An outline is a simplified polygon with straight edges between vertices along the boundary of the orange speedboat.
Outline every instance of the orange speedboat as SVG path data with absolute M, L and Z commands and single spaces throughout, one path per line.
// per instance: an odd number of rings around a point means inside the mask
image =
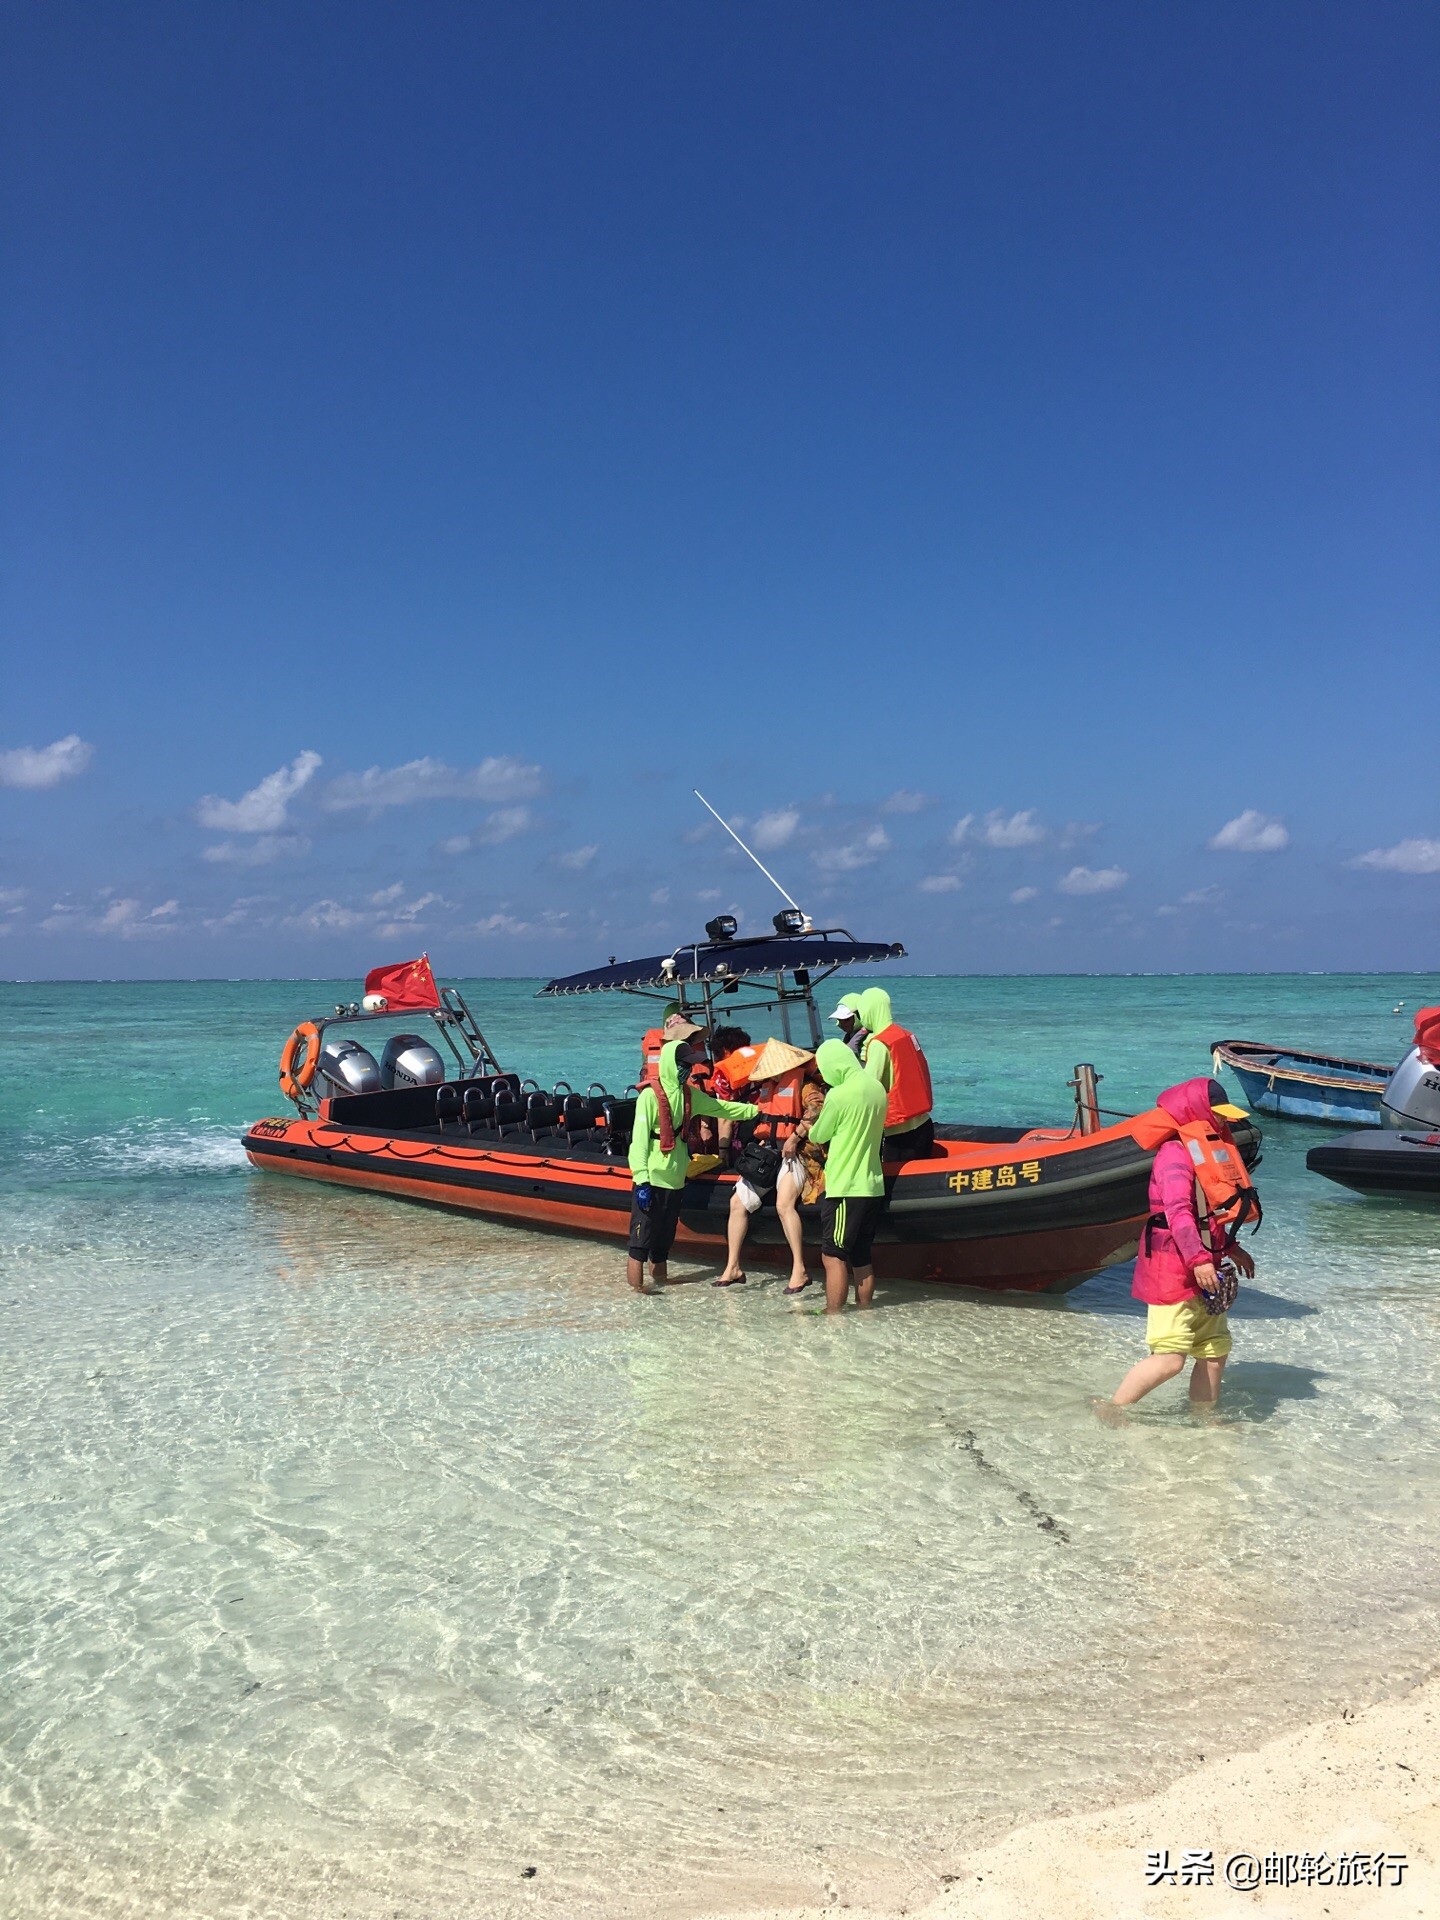
M 249 1160 L 259 1168 L 542 1228 L 626 1239 L 632 1183 L 626 1157 L 635 1090 L 550 1088 L 502 1069 L 457 988 L 433 990 L 433 1004 L 354 1006 L 295 1030 L 282 1057 L 282 1083 L 296 1111 L 256 1121 L 242 1137 Z M 932 1155 L 885 1168 L 888 1201 L 873 1247 L 877 1277 L 1026 1292 L 1063 1291 L 1133 1251 L 1148 1211 L 1148 1177 L 1155 1147 L 1173 1130 L 1163 1114 L 1108 1118 L 1096 1106 L 1093 1070 L 1077 1069 L 1075 1114 L 1068 1125 L 1028 1128 L 938 1123 Z M 819 1044 L 815 989 L 842 967 L 903 959 L 902 945 L 858 941 L 842 929 L 784 928 L 772 936 L 740 940 L 717 921 L 704 943 L 551 981 L 541 993 L 556 999 L 619 991 L 676 1002 L 707 1028 L 749 1010 L 773 1013 L 785 1038 Z M 675 1246 L 681 1252 L 722 1257 L 734 1173 L 716 1167 L 689 1180 Z M 356 1037 L 370 1024 L 416 1010 L 435 1021 L 437 1046 L 414 1033 L 392 1034 L 379 1061 Z M 746 1247 L 753 1258 L 789 1261 L 777 1216 L 768 1206 L 752 1217 Z M 1260 1133 L 1246 1118 L 1233 1127 L 1248 1160 L 1258 1152 Z

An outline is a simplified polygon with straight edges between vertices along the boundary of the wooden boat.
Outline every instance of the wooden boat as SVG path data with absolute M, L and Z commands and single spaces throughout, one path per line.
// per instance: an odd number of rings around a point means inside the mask
M 1216 1074 L 1228 1068 L 1241 1084 L 1248 1107 L 1264 1114 L 1356 1128 L 1380 1125 L 1381 1095 L 1394 1067 L 1373 1062 L 1279 1048 L 1241 1039 L 1213 1043 L 1212 1052 Z
M 297 1095 L 297 1113 L 258 1120 L 243 1135 L 245 1152 L 257 1168 L 543 1228 L 625 1239 L 632 1186 L 626 1155 L 634 1092 L 546 1090 L 503 1071 L 456 989 L 445 988 L 432 1014 L 460 1069 L 432 1083 Z M 1093 1070 L 1077 1071 L 1077 1110 L 1071 1123 L 1039 1128 L 938 1124 L 933 1155 L 886 1167 L 888 1203 L 873 1248 L 877 1277 L 998 1290 L 1062 1292 L 1134 1250 L 1145 1219 L 1152 1154 L 1170 1123 L 1155 1114 L 1107 1119 L 1094 1104 Z M 821 1038 L 814 990 L 841 967 L 902 958 L 899 943 L 859 942 L 842 929 L 786 931 L 742 942 L 712 926 L 706 943 L 549 982 L 542 995 L 558 999 L 616 991 L 679 1003 L 706 1027 L 761 1009 L 776 1013 L 785 1038 L 803 1017 L 811 1045 Z M 734 1173 L 716 1168 L 688 1181 L 676 1246 L 680 1254 L 722 1258 Z M 751 1219 L 746 1255 L 777 1264 L 787 1258 L 776 1212 L 767 1206 Z M 353 1008 L 314 1025 L 317 1055 L 326 1029 L 390 1017 Z M 1248 1160 L 1258 1153 L 1259 1131 L 1239 1116 L 1234 1129 Z

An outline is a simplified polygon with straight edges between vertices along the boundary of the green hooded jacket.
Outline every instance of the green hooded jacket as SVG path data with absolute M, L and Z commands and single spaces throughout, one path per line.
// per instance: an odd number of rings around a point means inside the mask
M 869 988 L 860 997 L 856 1009 L 861 1023 L 869 1036 L 864 1043 L 861 1057 L 866 1070 L 874 1075 L 888 1094 L 893 1084 L 893 1070 L 889 1049 L 874 1036 L 894 1024 L 890 994 L 880 988 Z
M 894 1021 L 891 999 L 888 992 L 880 988 L 870 988 L 862 995 L 857 1009 L 861 1022 L 870 1036 L 865 1042 L 861 1057 L 866 1070 L 874 1074 L 888 1094 L 893 1087 L 894 1071 L 889 1048 L 873 1036 L 886 1030 Z M 894 1127 L 887 1127 L 886 1134 L 899 1134 L 914 1130 L 932 1116 L 925 1114 Z
M 828 1198 L 877 1198 L 885 1195 L 880 1155 L 888 1096 L 874 1075 L 862 1068 L 843 1041 L 832 1039 L 824 1041 L 816 1052 L 816 1065 L 830 1090 L 809 1134 L 812 1143 L 828 1145 L 825 1172 L 825 1192 Z
M 677 1055 L 681 1043 L 672 1041 L 662 1047 L 658 1072 L 677 1125 L 676 1145 L 668 1155 L 661 1151 L 659 1140 L 659 1111 L 654 1086 L 644 1087 L 638 1096 L 628 1159 L 635 1183 L 676 1190 L 684 1187 L 690 1159 L 688 1148 L 679 1132 L 683 1101 Z M 691 1113 L 747 1121 L 758 1117 L 759 1109 L 748 1103 L 718 1100 L 700 1087 L 691 1090 Z

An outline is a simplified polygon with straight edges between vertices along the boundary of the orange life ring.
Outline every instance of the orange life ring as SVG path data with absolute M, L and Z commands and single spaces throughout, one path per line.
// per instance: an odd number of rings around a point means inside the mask
M 279 1082 L 281 1091 L 287 1098 L 298 1102 L 301 1093 L 308 1089 L 314 1080 L 320 1056 L 320 1030 L 314 1022 L 303 1022 L 296 1027 L 283 1046 L 279 1064 Z M 296 1055 L 303 1042 L 306 1053 L 297 1073 L 295 1069 Z

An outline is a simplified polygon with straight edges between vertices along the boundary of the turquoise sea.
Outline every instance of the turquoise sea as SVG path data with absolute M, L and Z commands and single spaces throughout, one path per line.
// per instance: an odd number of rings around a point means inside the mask
M 1144 1791 L 1196 1757 L 1401 1688 L 1429 1669 L 1440 1632 L 1440 1212 L 1360 1200 L 1304 1172 L 1310 1128 L 1268 1123 L 1260 1178 L 1267 1209 L 1219 1419 L 1195 1421 L 1173 1387 L 1115 1431 L 1090 1411 L 1139 1351 L 1143 1318 L 1116 1269 L 1060 1301 L 1022 1302 L 889 1288 L 868 1317 L 781 1305 L 778 1276 L 724 1295 L 701 1283 L 638 1299 L 624 1287 L 621 1252 L 250 1172 L 237 1145 L 242 1122 L 277 1109 L 274 1057 L 291 1024 L 357 992 L 354 982 L 3 985 L 0 1236 L 4 1325 L 0 1518 L 0 1910 L 22 1916 L 681 1912 L 767 1890 L 797 1900 L 930 1892 L 968 1846 L 1027 1816 Z M 1096 1062 L 1107 1107 L 1147 1106 L 1162 1085 L 1208 1069 L 1210 1041 L 1239 1035 L 1379 1058 L 1399 1057 L 1415 1005 L 1440 1000 L 1440 977 L 892 979 L 898 1014 L 928 1046 L 944 1117 L 1033 1123 L 1065 1116 L 1073 1065 Z M 629 1078 L 642 1014 L 628 1002 L 536 1003 L 531 982 L 471 981 L 465 991 L 503 1062 L 543 1079 Z

